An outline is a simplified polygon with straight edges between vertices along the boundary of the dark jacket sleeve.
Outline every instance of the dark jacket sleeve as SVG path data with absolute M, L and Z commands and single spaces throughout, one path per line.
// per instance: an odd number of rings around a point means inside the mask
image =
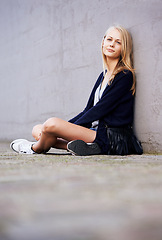
M 117 75 L 116 76 L 111 85 L 106 88 L 100 100 L 97 104 L 81 115 L 75 122 L 75 124 L 85 126 L 88 124 L 92 123 L 93 121 L 102 119 L 106 115 L 107 115 L 116 108 L 119 103 L 123 100 L 128 97 L 129 93 L 131 96 L 132 92 L 130 90 L 132 86 L 133 80 L 132 72 L 128 71 L 125 73 L 122 72 Z
M 93 105 L 94 101 L 94 95 L 97 88 L 102 80 L 103 76 L 103 73 L 101 73 L 98 78 L 93 88 L 89 98 L 86 106 L 85 109 L 76 116 L 73 118 L 69 120 L 69 122 L 73 123 L 77 123 L 75 122 L 80 119 Z
M 80 118 L 83 116 L 86 110 L 84 109 L 85 110 L 81 112 L 73 118 L 69 120 L 70 123 L 74 123 Z

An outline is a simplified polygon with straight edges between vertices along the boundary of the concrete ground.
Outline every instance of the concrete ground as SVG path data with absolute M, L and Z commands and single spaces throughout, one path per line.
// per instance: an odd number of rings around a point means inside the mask
M 46 155 L 20 155 L 15 153 L 9 149 L 9 143 L 0 143 L 0 240 L 146 240 L 162 240 L 162 155 L 149 155 L 145 154 L 141 156 L 93 156 L 85 157 L 73 156 L 64 151 L 51 152 Z

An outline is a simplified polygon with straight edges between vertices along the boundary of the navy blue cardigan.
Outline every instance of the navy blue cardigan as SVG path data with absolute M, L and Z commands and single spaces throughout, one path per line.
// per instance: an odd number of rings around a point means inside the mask
M 95 84 L 90 96 L 87 104 L 84 110 L 75 117 L 68 121 L 69 122 L 89 128 L 90 128 L 93 121 L 99 120 L 99 124 L 98 126 L 96 138 L 94 141 L 98 143 L 101 149 L 103 154 L 107 154 L 109 147 L 109 142 L 107 136 L 106 125 L 110 127 L 124 127 L 130 125 L 132 125 L 133 121 L 134 103 L 134 97 L 132 94 L 131 88 L 133 83 L 133 76 L 130 70 L 125 70 L 116 75 L 111 85 L 108 85 L 105 89 L 99 102 L 93 107 L 94 102 L 94 98 L 95 92 L 97 88 L 103 80 L 103 73 L 100 74 Z

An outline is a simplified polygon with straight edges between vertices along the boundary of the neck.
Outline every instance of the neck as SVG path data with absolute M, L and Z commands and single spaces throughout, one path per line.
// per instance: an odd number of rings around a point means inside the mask
M 112 59 L 110 60 L 107 56 L 107 66 L 108 70 L 107 68 L 108 72 L 113 73 L 114 70 L 116 66 L 119 61 L 119 59 Z

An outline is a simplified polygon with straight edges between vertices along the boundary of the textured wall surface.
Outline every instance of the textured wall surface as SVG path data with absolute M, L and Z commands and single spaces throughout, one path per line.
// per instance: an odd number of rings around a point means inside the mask
M 134 42 L 134 50 L 135 64 L 137 79 L 137 88 L 135 110 L 135 130 L 137 135 L 143 144 L 145 152 L 162 152 L 162 70 L 161 66 L 162 60 L 162 0 L 156 0 L 41 0 L 0 0 L 0 111 L 1 115 L 0 122 L 0 140 L 11 140 L 15 138 L 27 138 L 31 139 L 31 130 L 33 125 L 43 121 L 52 116 L 56 116 L 67 120 L 83 109 L 85 105 L 92 87 L 102 69 L 102 63 L 100 45 L 102 37 L 108 27 L 113 24 L 120 24 L 127 28 L 131 32 Z

